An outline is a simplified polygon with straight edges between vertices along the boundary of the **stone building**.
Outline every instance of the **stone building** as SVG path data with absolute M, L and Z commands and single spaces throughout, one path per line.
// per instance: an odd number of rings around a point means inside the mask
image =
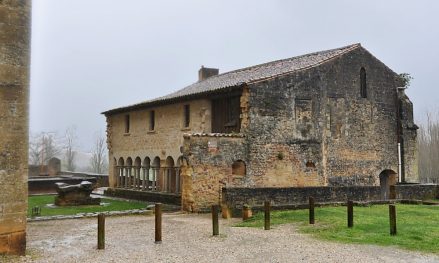
M 26 245 L 27 184 L 28 146 L 28 103 L 29 95 L 28 88 L 29 84 L 30 14 L 30 1 L 6 1 L 0 1 L 0 254 L 24 254 Z
M 416 127 L 413 121 L 412 104 L 404 92 L 403 82 L 399 76 L 359 44 L 271 62 L 220 74 L 218 69 L 201 67 L 197 82 L 174 93 L 152 100 L 106 111 L 108 144 L 110 163 L 113 167 L 110 172 L 110 184 L 112 192 L 172 196 L 180 197 L 184 210 L 197 211 L 220 201 L 222 187 L 291 187 L 324 186 L 381 185 L 386 196 L 390 185 L 400 182 L 416 182 L 418 178 L 417 170 Z

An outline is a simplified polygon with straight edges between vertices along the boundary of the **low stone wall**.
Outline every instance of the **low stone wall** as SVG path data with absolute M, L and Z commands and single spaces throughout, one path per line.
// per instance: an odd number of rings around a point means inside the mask
M 394 192 L 394 199 L 412 199 L 423 200 L 434 199 L 439 198 L 439 185 L 435 184 L 403 184 L 399 185 L 391 186 L 391 193 Z
M 130 199 L 144 201 L 154 202 L 158 202 L 167 204 L 171 204 L 181 206 L 181 196 L 179 195 L 168 193 L 159 192 L 143 191 L 139 191 L 130 189 L 114 188 L 108 188 L 104 193 L 104 195 L 108 196 L 125 198 Z
M 275 188 L 252 188 L 230 187 L 222 189 L 222 203 L 226 205 L 230 208 L 234 208 L 241 209 L 244 204 L 252 206 L 262 205 L 264 201 L 269 200 L 275 205 L 294 204 L 300 204 L 307 203 L 310 196 L 314 197 L 316 202 L 320 203 L 331 202 L 345 202 L 349 199 L 355 201 L 376 201 L 381 200 L 381 190 L 380 186 L 348 186 L 344 187 L 307 187 Z M 406 184 L 408 185 L 396 185 L 391 188 L 391 194 L 397 199 L 417 199 L 421 200 L 432 199 L 439 196 L 439 185 L 433 185 Z

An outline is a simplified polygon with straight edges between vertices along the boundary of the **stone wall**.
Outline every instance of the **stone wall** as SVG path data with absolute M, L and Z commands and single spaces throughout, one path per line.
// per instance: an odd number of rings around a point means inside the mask
M 392 71 L 362 47 L 319 66 L 283 76 L 270 79 L 249 85 L 248 114 L 249 122 L 246 135 L 246 143 L 249 149 L 248 178 L 248 186 L 263 187 L 312 186 L 379 185 L 379 173 L 385 170 L 398 171 L 397 142 L 397 119 L 396 88 L 398 84 L 398 75 Z M 364 68 L 367 74 L 367 98 L 362 98 L 360 92 L 360 68 Z
M 236 208 L 241 209 L 244 204 L 252 206 L 263 205 L 263 201 L 271 201 L 274 205 L 297 204 L 307 203 L 310 196 L 314 197 L 316 202 L 344 202 L 349 199 L 355 201 L 373 201 L 382 200 L 381 195 L 381 188 L 378 186 L 352 186 L 330 187 L 305 187 L 273 188 L 227 187 L 222 189 L 222 202 L 230 208 Z M 410 185 L 398 185 L 392 186 L 391 191 L 394 191 L 396 199 L 411 199 L 424 200 L 437 198 L 439 193 L 439 185 L 422 185 L 412 184 Z
M 236 134 L 230 135 L 210 134 L 201 134 L 199 135 L 185 136 L 184 149 L 184 156 L 188 163 L 188 167 L 184 167 L 183 171 L 182 204 L 184 210 L 189 211 L 196 212 L 209 207 L 213 204 L 218 204 L 221 200 L 221 189 L 225 186 L 245 184 L 246 177 L 232 174 L 232 164 L 239 160 L 247 162 L 247 151 L 242 135 Z
M 391 192 L 394 192 L 394 198 L 399 199 L 414 199 L 418 200 L 439 199 L 439 185 L 429 184 L 402 184 L 400 185 L 391 186 Z
M 418 160 L 418 152 L 417 131 L 418 127 L 415 125 L 413 117 L 413 104 L 405 93 L 403 89 L 400 89 L 398 93 L 398 101 L 400 109 L 400 117 L 401 121 L 400 126 L 401 139 L 402 169 L 402 181 L 410 183 L 419 183 Z
M 307 203 L 310 196 L 314 197 L 316 202 L 342 202 L 350 199 L 355 201 L 374 200 L 381 200 L 381 190 L 379 186 L 350 186 L 346 187 L 301 187 L 279 188 L 275 187 L 265 188 L 242 188 L 238 187 L 222 188 L 222 195 L 223 203 L 232 208 L 241 208 L 243 204 L 247 204 L 251 206 L 258 205 L 262 205 L 264 201 L 271 201 L 275 204 L 279 205 L 286 204 L 296 204 Z
M 29 69 L 30 37 L 30 1 L 0 1 L 0 121 L 0 250 L 0 254 L 24 254 L 26 246 L 26 223 L 27 201 L 28 131 Z
M 142 191 L 138 191 L 116 188 L 110 188 L 105 191 L 105 196 L 111 196 L 131 199 L 136 200 L 152 202 L 159 202 L 168 204 L 179 205 L 181 204 L 181 196 L 173 194 L 160 192 Z

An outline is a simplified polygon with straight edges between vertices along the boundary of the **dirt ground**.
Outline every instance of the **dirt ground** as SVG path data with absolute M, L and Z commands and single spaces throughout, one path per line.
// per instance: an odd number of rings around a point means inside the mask
M 348 245 L 317 240 L 307 235 L 299 233 L 294 225 L 275 226 L 272 230 L 266 231 L 262 229 L 232 227 L 234 220 L 228 220 L 220 219 L 220 236 L 212 237 L 211 219 L 209 214 L 200 215 L 175 213 L 163 215 L 163 242 L 159 244 L 154 243 L 154 216 L 132 216 L 110 217 L 106 218 L 106 250 L 97 250 L 97 219 L 80 219 L 33 222 L 28 224 L 28 256 L 19 258 L 0 258 L 0 260 L 16 262 L 173 262 L 342 262 L 439 262 L 439 256 L 406 251 L 391 247 L 383 247 L 364 245 Z

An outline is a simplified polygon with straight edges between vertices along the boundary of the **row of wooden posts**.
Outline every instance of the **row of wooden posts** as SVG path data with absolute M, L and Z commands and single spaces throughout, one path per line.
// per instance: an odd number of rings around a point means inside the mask
M 162 243 L 162 203 L 155 203 L 155 243 Z M 98 249 L 105 249 L 105 214 L 98 214 Z M 212 228 L 213 236 L 219 236 L 219 205 L 212 205 L 211 209 L 212 219 Z M 396 235 L 396 208 L 394 204 L 389 204 L 389 211 L 390 235 Z M 270 218 L 271 208 L 270 201 L 264 201 L 264 230 L 270 230 Z M 347 225 L 350 229 L 354 226 L 353 215 L 353 201 L 349 200 L 347 203 Z M 309 197 L 309 224 L 315 224 L 315 202 L 313 197 Z

